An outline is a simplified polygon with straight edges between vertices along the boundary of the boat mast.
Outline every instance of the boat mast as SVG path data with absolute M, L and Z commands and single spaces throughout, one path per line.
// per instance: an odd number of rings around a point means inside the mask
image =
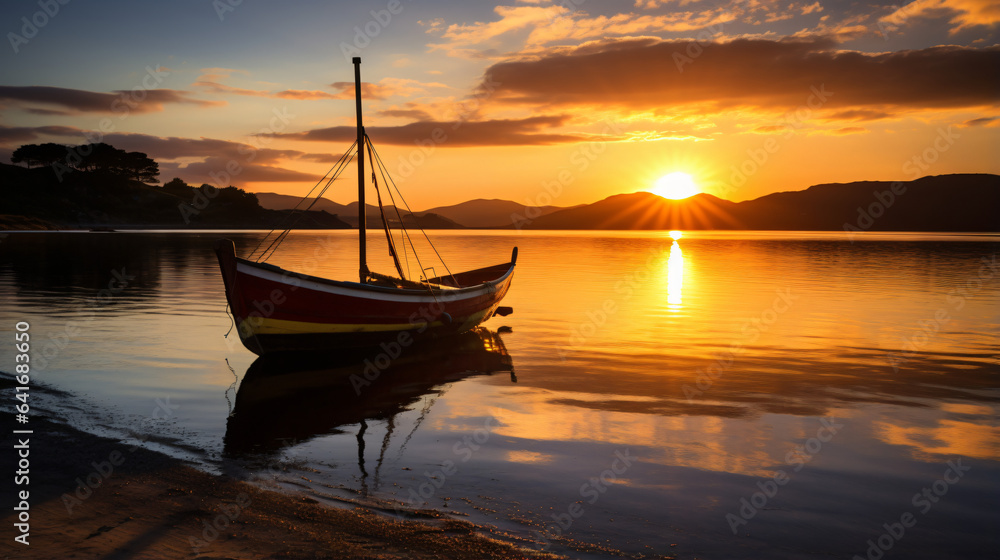
M 355 82 L 357 125 L 358 167 L 358 186 L 359 250 L 360 263 L 359 274 L 361 283 L 366 283 L 369 273 L 366 261 L 366 214 L 364 168 L 364 130 L 362 117 L 360 67 L 361 57 L 353 57 L 353 62 L 355 69 Z

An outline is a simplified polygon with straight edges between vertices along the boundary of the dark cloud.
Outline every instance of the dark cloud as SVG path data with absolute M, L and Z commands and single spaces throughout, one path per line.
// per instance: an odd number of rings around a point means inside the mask
M 176 163 L 161 164 L 161 177 L 183 176 L 188 182 L 201 183 L 227 183 L 238 186 L 250 182 L 280 182 L 317 181 L 321 176 L 279 167 L 254 163 L 247 163 L 245 158 L 241 159 L 235 159 L 223 157 L 211 157 L 201 162 L 191 163 L 182 167 Z M 236 161 L 235 167 L 231 162 Z
M 413 146 L 420 142 L 428 142 L 449 147 L 532 145 L 545 145 L 598 140 L 619 140 L 620 138 L 603 137 L 581 134 L 565 134 L 547 133 L 543 130 L 560 127 L 570 119 L 567 115 L 557 115 L 504 120 L 470 121 L 420 121 L 398 126 L 366 126 L 366 131 L 376 144 Z M 279 134 L 275 136 L 296 140 L 317 141 L 352 142 L 356 137 L 356 128 L 352 126 L 337 126 L 297 133 Z
M 49 114 L 68 114 L 64 111 L 33 107 L 30 105 L 43 105 L 60 107 L 73 112 L 82 113 L 109 113 L 120 114 L 129 112 L 142 113 L 163 111 L 163 104 L 190 104 L 203 107 L 225 104 L 222 102 L 215 102 L 192 98 L 188 92 L 169 89 L 139 89 L 135 91 L 121 90 L 107 93 L 47 86 L 0 86 L 0 100 L 14 101 L 20 104 L 29 104 L 27 111 L 35 113 L 49 111 Z
M 291 160 L 327 163 L 336 162 L 340 154 L 309 153 L 296 150 L 282 150 L 265 147 L 270 139 L 265 137 L 253 138 L 254 144 L 206 138 L 161 137 L 135 133 L 115 133 L 103 135 L 72 127 L 58 126 L 26 127 L 11 127 L 0 125 L 0 143 L 7 147 L 32 142 L 46 135 L 71 139 L 64 144 L 75 145 L 92 141 L 101 141 L 121 149 L 146 153 L 160 164 L 161 177 L 171 178 L 180 175 L 190 182 L 212 182 L 212 176 L 230 175 L 232 184 L 241 185 L 247 182 L 271 182 L 314 181 L 320 179 L 318 175 L 281 167 L 277 164 Z M 231 168 L 239 168 L 237 173 L 232 173 Z
M 11 127 L 0 125 L 0 143 L 17 142 L 28 142 L 35 140 L 44 135 L 65 137 L 82 135 L 82 130 L 73 127 L 59 126 L 23 127 Z
M 69 111 L 53 109 L 49 109 L 33 107 L 25 107 L 24 111 L 31 114 L 46 116 L 71 116 L 75 113 Z
M 427 121 L 432 120 L 432 116 L 424 110 L 410 108 L 412 109 L 392 109 L 377 111 L 379 116 L 411 119 L 419 121 Z
M 377 84 L 366 82 L 362 82 L 360 87 L 362 98 L 369 99 L 382 100 L 392 94 L 390 90 Z M 335 82 L 329 85 L 338 92 L 332 96 L 336 99 L 354 99 L 356 94 L 354 82 Z
M 968 120 L 959 126 L 965 127 L 988 126 L 996 126 L 1000 121 L 1000 117 L 985 117 Z
M 950 46 L 876 54 L 838 50 L 833 40 L 822 38 L 776 40 L 740 39 L 722 43 L 697 43 L 648 39 L 632 39 L 588 44 L 580 47 L 555 49 L 534 57 L 494 64 L 487 70 L 483 88 L 495 88 L 494 99 L 502 102 L 557 106 L 616 106 L 626 109 L 658 110 L 686 106 L 712 110 L 742 107 L 784 110 L 803 106 L 818 87 L 831 93 L 823 108 L 860 111 L 844 117 L 862 119 L 919 109 L 995 106 L 1000 102 L 999 89 L 1000 46 L 978 49 Z
M 159 161 L 198 158 L 203 160 L 190 163 L 168 163 L 165 167 L 185 176 L 189 180 L 208 181 L 212 174 L 230 173 L 228 167 L 238 168 L 240 172 L 233 174 L 234 185 L 246 182 L 295 181 L 314 181 L 321 178 L 317 175 L 274 166 L 279 162 L 290 160 L 318 161 L 329 156 L 325 154 L 311 154 L 295 150 L 278 150 L 264 147 L 266 140 L 257 145 L 209 138 L 197 138 L 161 137 L 131 133 L 107 134 L 103 139 L 106 143 L 130 151 L 140 151 Z
M 185 138 L 152 136 L 147 134 L 117 133 L 104 136 L 103 141 L 114 146 L 130 151 L 144 152 L 155 160 L 175 160 L 193 158 L 204 158 L 199 162 L 189 163 L 182 168 L 184 173 L 205 174 L 225 170 L 230 160 L 246 170 L 240 173 L 240 179 L 248 181 L 293 181 L 320 178 L 312 174 L 274 167 L 274 164 L 289 160 L 326 161 L 333 156 L 326 154 L 315 154 L 292 150 L 279 150 L 265 147 L 269 140 L 265 138 L 254 139 L 251 143 L 235 142 L 210 138 Z
M 35 127 L 11 127 L 0 125 L 0 143 L 28 141 L 32 140 L 38 137 L 38 135 L 35 131 Z
M 849 110 L 838 111 L 829 115 L 830 120 L 847 120 L 864 121 L 884 119 L 892 115 L 884 111 L 868 109 L 847 109 Z
M 865 133 L 869 131 L 863 127 L 851 126 L 853 127 L 844 127 L 831 131 L 830 134 L 837 135 L 845 135 L 852 134 Z

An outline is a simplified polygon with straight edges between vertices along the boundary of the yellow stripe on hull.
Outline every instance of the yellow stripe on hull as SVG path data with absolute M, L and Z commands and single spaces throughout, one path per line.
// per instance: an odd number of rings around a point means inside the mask
M 280 335 L 342 333 L 371 333 L 414 330 L 424 328 L 425 323 L 374 324 L 340 324 L 293 321 L 259 317 L 240 320 L 239 331 L 242 337 L 257 335 Z M 470 328 L 482 323 L 489 309 L 473 314 L 464 321 L 461 328 Z M 443 321 L 436 321 L 426 324 L 431 329 L 447 326 Z

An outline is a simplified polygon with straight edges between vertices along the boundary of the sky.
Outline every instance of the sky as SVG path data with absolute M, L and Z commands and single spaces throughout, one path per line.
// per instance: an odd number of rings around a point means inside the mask
M 0 8 L 6 40 L 0 51 L 0 162 L 22 144 L 49 142 L 73 145 L 101 140 L 121 149 L 144 152 L 160 163 L 162 183 L 176 176 L 192 184 L 234 185 L 252 191 L 304 196 L 351 145 L 356 135 L 352 56 L 362 57 L 364 124 L 379 155 L 414 211 L 480 198 L 499 198 L 531 205 L 571 206 L 653 187 L 661 176 L 676 172 L 689 173 L 699 190 L 735 201 L 827 183 L 867 180 L 905 180 L 950 173 L 1000 173 L 1000 4 L 994 0 L 917 0 L 908 4 L 795 0 L 512 0 L 505 2 L 418 0 L 327 1 L 201 0 L 152 1 L 5 0 Z M 354 171 L 333 185 L 325 197 L 345 204 L 357 198 Z

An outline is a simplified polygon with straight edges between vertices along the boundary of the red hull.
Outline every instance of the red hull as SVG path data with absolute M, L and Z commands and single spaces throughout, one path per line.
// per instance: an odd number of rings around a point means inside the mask
M 237 258 L 232 241 L 220 240 L 216 246 L 229 304 L 242 342 L 249 350 L 259 355 L 289 351 L 327 351 L 347 347 L 375 346 L 392 339 L 407 345 L 413 340 L 457 334 L 470 330 L 492 316 L 509 288 L 516 260 L 516 247 L 509 263 L 462 273 L 440 280 L 441 287 L 403 288 L 331 280 L 299 274 L 273 266 Z

